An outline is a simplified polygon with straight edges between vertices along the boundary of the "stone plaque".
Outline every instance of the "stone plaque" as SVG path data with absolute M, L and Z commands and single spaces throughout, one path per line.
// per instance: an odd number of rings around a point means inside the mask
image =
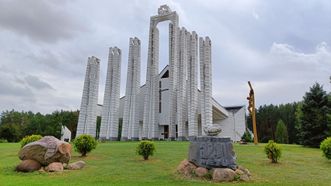
M 235 170 L 237 166 L 235 162 L 236 158 L 230 138 L 224 138 L 209 136 L 201 136 L 199 137 L 195 137 L 191 138 L 191 142 L 189 150 L 188 160 L 198 166 L 207 168 L 209 169 L 214 168 L 227 167 Z

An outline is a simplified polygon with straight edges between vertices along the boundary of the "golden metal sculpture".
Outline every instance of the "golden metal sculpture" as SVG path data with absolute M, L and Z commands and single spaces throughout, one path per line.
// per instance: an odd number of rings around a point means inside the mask
M 256 115 L 255 102 L 254 91 L 250 82 L 249 80 L 248 83 L 248 84 L 250 88 L 249 97 L 247 97 L 247 99 L 249 102 L 248 110 L 251 115 L 252 119 L 253 128 L 254 138 L 254 143 L 255 145 L 258 144 L 258 140 L 256 124 Z

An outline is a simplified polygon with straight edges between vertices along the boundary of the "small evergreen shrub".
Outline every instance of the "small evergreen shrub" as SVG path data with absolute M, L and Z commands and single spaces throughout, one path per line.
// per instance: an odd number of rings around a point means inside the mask
M 252 136 L 251 135 L 248 131 L 245 131 L 242 137 L 241 138 L 242 141 L 247 142 L 252 142 L 253 140 Z
M 288 142 L 288 132 L 287 127 L 283 121 L 281 120 L 279 120 L 276 127 L 275 137 L 275 141 L 278 143 L 287 144 Z
M 29 135 L 31 136 L 26 136 L 20 141 L 21 147 L 21 148 L 28 144 L 29 143 L 40 140 L 42 137 L 41 135 Z
M 82 156 L 86 156 L 86 154 L 90 152 L 97 147 L 97 142 L 95 138 L 90 135 L 84 134 L 76 138 L 73 142 L 75 151 L 79 152 Z
M 142 140 L 139 144 L 136 149 L 137 154 L 143 156 L 144 160 L 148 160 L 148 157 L 153 155 L 155 150 L 155 146 L 153 142 L 145 140 Z
M 277 163 L 279 159 L 281 156 L 281 149 L 279 145 L 272 140 L 269 140 L 268 144 L 265 146 L 264 150 L 268 158 L 269 159 L 273 162 L 271 163 Z
M 320 147 L 321 151 L 322 149 L 323 155 L 324 156 L 328 159 L 330 160 L 331 158 L 331 137 L 329 137 L 325 139 L 321 142 Z

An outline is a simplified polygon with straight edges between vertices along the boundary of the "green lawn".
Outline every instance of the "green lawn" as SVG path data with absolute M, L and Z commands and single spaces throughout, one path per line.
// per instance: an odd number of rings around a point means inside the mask
M 234 145 L 237 158 L 237 163 L 246 167 L 250 170 L 253 176 L 253 181 L 249 182 L 219 183 L 212 183 L 207 181 L 193 180 L 185 180 L 176 174 L 176 167 L 187 155 L 189 142 L 156 142 L 157 153 L 147 161 L 143 161 L 142 158 L 135 154 L 135 148 L 138 142 L 116 142 L 112 143 L 102 143 L 90 154 L 86 158 L 82 158 L 74 152 L 71 162 L 82 159 L 88 163 L 84 169 L 75 171 L 66 171 L 62 173 L 15 173 L 14 168 L 19 162 L 17 155 L 20 145 L 16 143 L 0 143 L 0 186 L 15 185 L 41 185 L 45 186 L 54 185 L 91 185 L 95 186 L 100 185 L 151 185 L 155 186 L 168 185 L 271 185 L 331 185 L 331 162 L 322 157 L 320 149 L 305 148 L 295 145 L 283 145 L 283 155 L 278 164 L 271 164 L 266 158 L 263 151 L 264 144 L 256 145 Z

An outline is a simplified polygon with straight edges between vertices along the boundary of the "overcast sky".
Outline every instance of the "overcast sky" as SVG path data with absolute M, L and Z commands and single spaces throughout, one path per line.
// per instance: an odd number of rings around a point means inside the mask
M 0 0 L 0 111 L 13 109 L 46 113 L 61 109 L 66 110 L 79 109 L 82 93 L 87 58 L 93 55 L 101 59 L 99 102 L 102 104 L 107 65 L 108 47 L 116 46 L 122 49 L 121 96 L 125 93 L 126 74 L 129 37 L 139 37 L 142 44 L 142 57 L 141 82 L 145 83 L 147 48 L 150 16 L 157 14 L 157 8 L 163 4 L 167 4 L 179 14 L 179 25 L 196 32 L 201 36 L 209 36 L 212 41 L 213 95 L 223 106 L 245 105 L 248 92 L 247 80 L 250 80 L 255 88 L 257 105 L 286 103 L 301 100 L 305 92 L 316 82 L 323 84 L 325 90 L 330 91 L 329 77 L 331 73 L 331 1 L 327 0 L 304 1 L 300 0 L 272 0 L 268 1 L 242 0 L 193 0 L 187 1 L 135 0 L 95 0 Z M 167 63 L 168 41 L 168 22 L 159 24 L 161 43 L 161 54 L 160 71 Z

